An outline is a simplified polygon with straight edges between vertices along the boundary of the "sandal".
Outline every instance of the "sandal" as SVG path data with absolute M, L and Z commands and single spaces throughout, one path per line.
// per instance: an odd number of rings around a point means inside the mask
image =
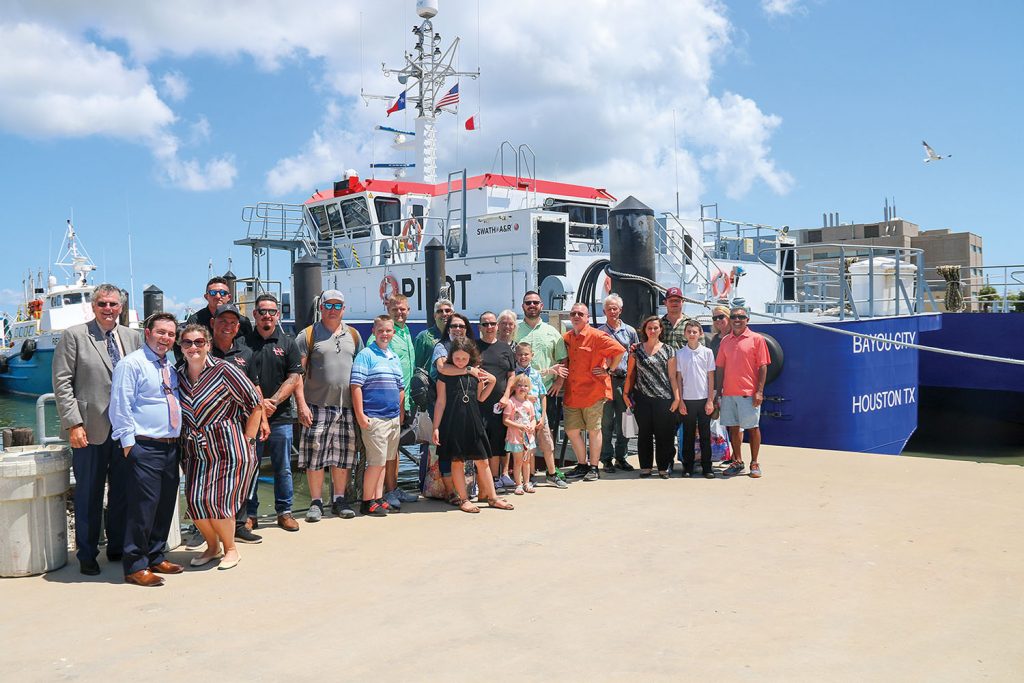
M 469 501 L 465 500 L 459 505 L 459 509 L 464 512 L 469 513 L 479 513 L 480 511 L 479 507 L 478 507 Z
M 447 503 L 455 507 L 460 507 L 463 503 L 462 499 L 459 497 L 457 493 L 453 491 L 454 492 L 450 493 L 446 500 Z
M 491 498 L 486 501 L 489 507 L 504 510 L 514 510 L 514 506 L 506 501 L 502 499 L 496 498 Z
M 760 478 L 762 475 L 760 467 L 758 463 L 752 463 L 749 470 L 749 476 L 752 478 Z

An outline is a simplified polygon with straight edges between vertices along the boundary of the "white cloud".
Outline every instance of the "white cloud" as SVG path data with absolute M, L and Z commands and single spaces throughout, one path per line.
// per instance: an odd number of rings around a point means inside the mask
M 0 312 L 6 312 L 13 316 L 15 308 L 23 303 L 24 296 L 23 292 L 9 288 L 2 288 L 0 291 L 0 306 L 6 310 Z
M 187 301 L 179 301 L 169 294 L 164 293 L 163 298 L 163 310 L 173 314 L 180 320 L 184 319 L 186 310 L 195 311 L 207 306 L 207 302 L 201 297 L 192 298 Z
M 189 144 L 196 145 L 204 143 L 209 141 L 211 136 L 211 127 L 208 119 L 204 116 L 200 116 L 198 119 L 189 125 Z
M 783 16 L 805 11 L 805 9 L 801 4 L 801 0 L 761 0 L 761 6 L 763 11 L 770 16 Z
M 161 88 L 166 97 L 174 101 L 180 101 L 187 97 L 189 90 L 189 83 L 185 76 L 179 71 L 172 71 L 164 74 L 161 78 Z
M 731 54 L 732 27 L 720 0 L 593 0 L 570 2 L 525 0 L 515 3 L 480 3 L 480 25 L 487 28 L 478 38 L 476 7 L 448 2 L 433 23 L 447 45 L 454 35 L 463 36 L 459 68 L 474 69 L 480 53 L 483 82 L 462 79 L 463 105 L 458 117 L 444 116 L 440 124 L 439 174 L 465 166 L 472 173 L 490 170 L 500 141 L 527 142 L 537 153 L 537 175 L 601 185 L 618 195 L 633 187 L 642 201 L 674 201 L 675 169 L 672 150 L 679 147 L 681 195 L 696 199 L 707 187 L 738 198 L 759 183 L 784 194 L 794 181 L 771 157 L 770 139 L 782 120 L 743 95 L 725 92 L 714 84 L 715 66 Z M 266 186 L 273 194 L 307 193 L 339 177 L 344 168 L 353 167 L 368 175 L 368 161 L 403 161 L 386 136 L 372 131 L 372 124 L 384 122 L 384 102 L 372 101 L 367 109 L 355 96 L 362 84 L 368 92 L 396 95 L 400 87 L 372 65 L 400 65 L 402 52 L 413 47 L 408 24 L 417 23 L 410 0 L 306 4 L 259 0 L 181 0 L 175 3 L 67 3 L 60 0 L 37 0 L 17 5 L 11 14 L 26 13 L 71 35 L 91 34 L 120 45 L 140 64 L 201 55 L 233 60 L 245 56 L 266 70 L 294 61 L 316 71 L 309 77 L 331 102 L 322 121 L 303 147 L 279 160 L 266 175 Z M 178 143 L 163 123 L 152 145 L 168 181 L 193 189 L 229 186 L 237 173 L 230 155 L 206 162 L 178 159 Z M 763 0 L 764 12 L 799 12 L 801 0 Z M 474 111 L 482 112 L 483 129 L 471 134 L 454 130 Z M 412 126 L 412 108 L 405 115 L 391 116 L 390 125 Z M 203 136 L 203 124 L 193 124 L 191 141 Z

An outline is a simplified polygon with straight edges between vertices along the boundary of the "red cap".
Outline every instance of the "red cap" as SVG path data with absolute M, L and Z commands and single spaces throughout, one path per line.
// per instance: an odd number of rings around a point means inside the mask
M 672 287 L 667 289 L 665 296 L 666 301 L 667 300 L 674 297 L 683 298 L 683 294 L 680 288 L 676 287 Z

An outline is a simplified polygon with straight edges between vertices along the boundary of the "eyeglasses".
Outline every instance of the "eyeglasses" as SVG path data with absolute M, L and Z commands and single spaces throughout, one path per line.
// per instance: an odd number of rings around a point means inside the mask
M 435 314 L 439 313 L 441 314 L 448 315 L 453 314 L 454 310 L 450 308 L 442 308 L 435 311 Z
M 116 308 L 121 306 L 121 302 L 108 302 L 106 301 L 102 302 L 98 301 L 93 304 L 100 308 Z
M 584 317 L 588 316 L 588 313 L 584 312 L 576 311 L 574 311 L 570 313 L 570 317 Z
M 723 314 L 720 314 L 712 316 L 712 320 L 715 321 L 720 321 L 727 318 L 727 316 Z
M 214 290 L 210 289 L 212 290 L 207 290 L 207 294 L 212 297 L 226 297 L 230 294 L 228 290 Z
M 196 348 L 203 348 L 207 343 L 204 337 L 192 340 L 190 339 L 181 339 L 180 346 L 184 349 L 195 347 Z
M 523 304 L 525 306 L 539 306 L 543 303 L 542 302 L 538 300 L 536 301 L 524 301 Z
M 265 309 L 262 308 L 254 310 L 256 314 L 262 316 L 274 316 L 278 314 L 278 311 L 275 309 Z
M 495 327 L 499 324 L 496 322 L 480 322 L 479 325 L 483 327 Z
M 462 324 L 452 324 L 447 327 L 450 329 L 466 329 L 466 325 Z
M 743 315 L 733 314 L 729 316 L 731 320 L 747 320 L 749 316 Z
M 341 303 L 322 303 L 321 305 L 324 310 L 343 310 L 345 304 Z

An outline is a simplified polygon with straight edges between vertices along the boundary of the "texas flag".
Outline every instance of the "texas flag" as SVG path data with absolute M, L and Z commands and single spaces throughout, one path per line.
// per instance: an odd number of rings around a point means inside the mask
M 406 91 L 403 91 L 398 97 L 394 103 L 388 108 L 386 113 L 388 117 L 393 113 L 399 111 L 404 110 L 406 106 Z
M 469 118 L 465 122 L 465 129 L 470 131 L 479 129 L 479 114 L 475 114 Z

